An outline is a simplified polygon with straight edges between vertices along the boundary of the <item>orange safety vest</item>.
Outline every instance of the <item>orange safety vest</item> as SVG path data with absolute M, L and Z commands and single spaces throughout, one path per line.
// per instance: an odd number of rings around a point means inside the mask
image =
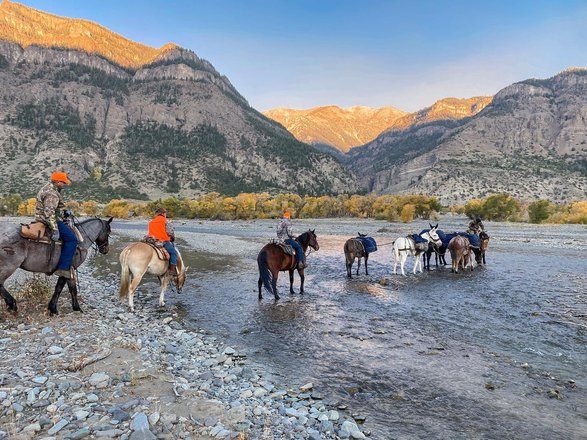
M 162 215 L 157 215 L 154 219 L 150 221 L 148 228 L 148 235 L 151 237 L 163 242 L 172 240 L 167 231 L 166 227 L 167 219 L 166 217 Z

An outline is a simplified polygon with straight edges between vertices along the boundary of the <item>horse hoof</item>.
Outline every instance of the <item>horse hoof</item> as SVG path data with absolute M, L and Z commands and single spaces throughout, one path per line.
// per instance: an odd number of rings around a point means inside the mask
M 275 297 L 275 301 L 279 300 L 281 298 L 277 295 L 275 295 L 274 299 Z
M 49 312 L 51 316 L 55 316 L 59 315 L 58 310 L 56 309 L 49 309 Z
M 80 312 L 78 313 L 83 313 L 83 309 L 82 311 L 81 307 L 77 306 L 78 307 L 73 307 L 73 311 Z

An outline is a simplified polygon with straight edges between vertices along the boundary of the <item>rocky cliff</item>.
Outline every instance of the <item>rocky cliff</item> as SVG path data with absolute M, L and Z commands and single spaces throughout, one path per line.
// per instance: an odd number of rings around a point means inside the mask
M 234 193 L 242 191 L 291 191 L 303 193 L 328 193 L 354 190 L 354 177 L 335 158 L 297 140 L 281 126 L 251 108 L 226 77 L 219 74 L 210 63 L 190 51 L 171 45 L 157 49 L 131 42 L 94 23 L 53 16 L 5 0 L 0 7 L 0 153 L 3 157 L 4 172 L 0 178 L 0 191 L 31 194 L 53 169 L 61 168 L 70 172 L 75 182 L 72 190 L 81 196 L 105 199 L 118 196 L 142 198 L 170 195 L 188 196 L 207 191 Z
M 507 192 L 527 200 L 546 197 L 553 200 L 564 201 L 587 197 L 587 69 L 570 69 L 551 78 L 543 80 L 533 79 L 514 84 L 501 90 L 485 108 L 475 115 L 458 120 L 443 118 L 430 122 L 422 122 L 404 130 L 389 130 L 367 145 L 351 150 L 346 162 L 360 177 L 362 183 L 368 190 L 378 193 L 420 193 L 437 195 L 446 203 L 460 202 L 475 197 L 480 197 L 496 192 Z

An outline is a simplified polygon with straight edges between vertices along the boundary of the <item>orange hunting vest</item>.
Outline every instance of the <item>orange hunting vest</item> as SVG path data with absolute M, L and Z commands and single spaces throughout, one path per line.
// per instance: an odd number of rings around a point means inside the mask
M 166 228 L 167 218 L 162 215 L 157 215 L 154 219 L 150 221 L 148 228 L 148 235 L 158 240 L 163 242 L 170 241 L 171 237 L 168 234 Z

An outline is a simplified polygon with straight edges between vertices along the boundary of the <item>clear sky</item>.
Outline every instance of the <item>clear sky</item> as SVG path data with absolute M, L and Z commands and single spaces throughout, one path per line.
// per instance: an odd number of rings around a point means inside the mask
M 341 105 L 393 106 L 410 111 L 422 108 L 441 98 L 450 96 L 465 97 L 494 93 L 513 82 L 533 77 L 549 77 L 570 66 L 587 66 L 587 0 L 574 0 L 398 1 L 363 0 L 209 0 L 23 0 L 25 4 L 54 14 L 91 19 L 131 39 L 158 47 L 170 41 L 190 49 L 209 61 L 234 84 L 253 106 L 260 110 L 278 107 L 304 108 L 321 105 Z

